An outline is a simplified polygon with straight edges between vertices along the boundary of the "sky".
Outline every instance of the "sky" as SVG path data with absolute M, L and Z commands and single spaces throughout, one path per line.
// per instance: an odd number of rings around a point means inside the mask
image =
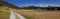
M 32 6 L 30 5 L 35 6 L 46 5 L 60 5 L 60 0 L 3 0 L 6 1 L 9 3 L 22 7 L 25 6 Z

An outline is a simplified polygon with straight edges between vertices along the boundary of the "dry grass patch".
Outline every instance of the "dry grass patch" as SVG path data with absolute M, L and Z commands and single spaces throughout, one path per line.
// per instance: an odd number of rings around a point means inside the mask
M 35 10 L 29 10 L 31 11 L 27 10 L 13 10 L 16 12 L 22 15 L 32 16 L 31 19 L 33 17 L 35 19 L 60 19 L 60 12 L 39 12 Z

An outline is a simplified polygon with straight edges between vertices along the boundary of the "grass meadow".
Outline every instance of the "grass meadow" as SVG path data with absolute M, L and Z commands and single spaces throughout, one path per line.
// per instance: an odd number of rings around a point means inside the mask
M 16 9 L 12 9 L 13 11 L 18 13 L 19 14 L 23 15 L 26 19 L 60 19 L 60 11 L 50 12 L 41 12 L 34 10 L 30 10 L 22 9 L 18 10 Z M 10 19 L 10 10 L 6 10 L 6 8 L 2 7 L 4 8 L 0 8 L 0 19 Z

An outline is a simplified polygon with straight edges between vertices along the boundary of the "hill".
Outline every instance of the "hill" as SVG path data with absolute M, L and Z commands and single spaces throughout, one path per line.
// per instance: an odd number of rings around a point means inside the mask
M 3 2 L 5 1 L 1 2 L 0 3 L 0 7 L 5 7 L 17 9 L 19 9 L 21 8 L 17 6 L 9 3 L 7 2 Z

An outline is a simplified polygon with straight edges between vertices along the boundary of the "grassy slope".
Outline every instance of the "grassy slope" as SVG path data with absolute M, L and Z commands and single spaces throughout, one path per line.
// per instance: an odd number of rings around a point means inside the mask
M 9 10 L 5 10 L 7 9 L 1 7 L 0 10 L 0 19 L 9 19 L 10 14 Z
M 23 10 L 19 9 L 21 10 L 14 9 L 12 10 L 24 16 L 25 18 L 30 19 L 60 19 L 60 12 L 40 12 L 33 10 L 28 11 L 28 10 L 25 11 L 22 9 Z M 6 8 L 4 7 L 2 8 L 0 8 L 0 19 L 9 19 L 10 14 L 10 10 L 6 10 Z

